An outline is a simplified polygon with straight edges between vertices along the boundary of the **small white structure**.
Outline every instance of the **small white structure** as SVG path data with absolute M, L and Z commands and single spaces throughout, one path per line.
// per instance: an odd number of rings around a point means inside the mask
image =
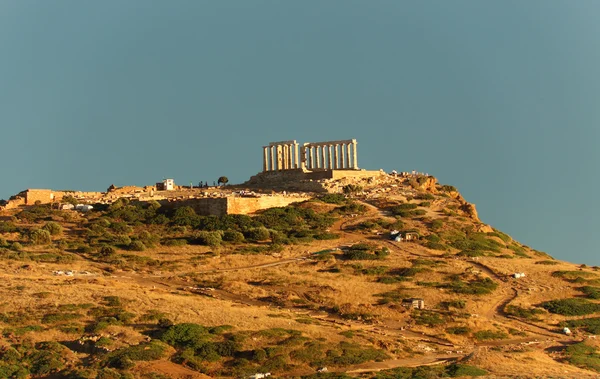
M 93 209 L 93 206 L 88 204 L 77 204 L 75 207 L 75 209 L 80 211 L 83 212 L 87 212 Z
M 521 272 L 519 273 L 515 273 L 511 276 L 513 276 L 513 278 L 517 279 L 522 278 L 526 276 L 525 273 Z
M 271 376 L 271 373 L 269 372 L 267 373 L 256 373 L 250 376 L 249 379 L 262 379 L 266 377 Z
M 425 307 L 424 299 L 420 298 L 411 298 L 407 299 L 403 299 L 402 301 L 402 305 L 409 308 L 422 309 L 426 308 Z
M 563 333 L 566 335 L 570 335 L 571 333 L 570 329 L 568 327 L 564 327 L 563 329 Z
M 163 179 L 163 181 L 158 183 L 156 183 L 156 186 L 157 190 L 162 191 L 170 191 L 174 190 L 174 179 Z
M 322 367 L 318 369 L 317 372 L 320 373 L 324 373 L 328 371 L 327 367 Z

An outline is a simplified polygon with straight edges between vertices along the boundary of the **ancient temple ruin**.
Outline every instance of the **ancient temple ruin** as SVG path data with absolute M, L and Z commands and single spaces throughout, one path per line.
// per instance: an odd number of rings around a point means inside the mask
M 301 147 L 295 140 L 276 142 L 272 142 L 268 145 L 263 147 L 263 172 L 302 169 L 302 171 L 335 170 L 359 170 L 357 160 L 357 143 L 356 139 L 346 140 L 330 141 L 311 143 L 303 143 Z

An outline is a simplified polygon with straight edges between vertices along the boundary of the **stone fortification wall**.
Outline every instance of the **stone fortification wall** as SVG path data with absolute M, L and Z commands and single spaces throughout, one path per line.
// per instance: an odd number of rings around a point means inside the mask
M 222 216 L 228 214 L 251 214 L 261 210 L 276 207 L 282 207 L 297 202 L 304 201 L 309 197 L 276 195 L 271 195 L 256 197 L 233 197 L 233 196 L 217 198 L 202 198 L 173 201 L 163 200 L 158 202 L 164 207 L 168 209 L 175 209 L 188 206 L 194 209 L 197 214 L 205 216 L 211 215 Z
M 256 188 L 280 190 L 323 193 L 329 191 L 328 187 L 323 184 L 332 180 L 372 178 L 378 177 L 385 174 L 381 171 L 353 170 L 325 170 L 305 171 L 298 169 L 294 170 L 268 171 L 260 173 L 250 178 L 250 180 L 241 185 L 248 188 Z
M 221 216 L 227 214 L 227 198 L 223 197 L 224 198 L 203 198 L 179 200 L 175 201 L 163 200 L 158 201 L 161 205 L 167 209 L 175 209 L 183 207 L 191 207 L 197 214 L 205 216 L 212 215 Z
M 250 214 L 260 210 L 276 207 L 284 207 L 290 204 L 307 200 L 309 197 L 292 196 L 275 195 L 271 196 L 263 196 L 255 198 L 249 197 L 227 197 L 227 214 Z

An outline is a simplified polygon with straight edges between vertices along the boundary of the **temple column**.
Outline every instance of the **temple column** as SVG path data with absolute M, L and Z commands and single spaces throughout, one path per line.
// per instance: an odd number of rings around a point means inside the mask
M 294 150 L 295 168 L 297 169 L 301 167 L 300 161 L 299 158 L 299 145 L 300 144 L 296 143 L 294 145 Z
M 276 147 L 277 157 L 276 162 L 277 160 L 277 170 L 282 170 L 283 168 L 283 149 L 281 145 L 277 145 Z
M 346 147 L 345 149 L 346 144 L 340 144 L 340 159 L 341 157 L 340 168 L 342 169 L 346 168 L 345 164 L 346 160 Z
M 331 145 L 327 145 L 328 155 L 328 169 L 333 169 L 332 154 L 332 147 Z
M 286 170 L 290 168 L 289 164 L 290 150 L 289 145 L 286 144 L 284 147 L 284 169 L 286 169 Z
M 351 149 L 352 151 L 351 145 L 353 144 L 346 144 L 346 148 L 347 152 L 345 166 L 348 170 L 349 169 L 352 167 L 350 163 L 351 161 Z
M 275 170 L 275 166 L 274 155 L 275 154 L 274 150 L 274 146 L 270 146 L 269 149 L 270 170 L 270 171 L 274 171 Z
M 263 172 L 269 171 L 268 170 L 268 157 L 267 146 L 263 147 Z
M 300 150 L 300 157 L 301 167 L 302 169 L 306 169 L 307 167 L 307 150 L 305 146 L 303 145 Z
M 340 145 L 336 144 L 334 146 L 334 169 L 338 169 L 339 167 L 339 163 L 338 146 Z
M 293 149 L 294 145 L 290 144 L 288 146 L 288 169 L 292 169 L 294 168 L 294 164 L 293 159 L 294 158 Z
M 352 146 L 353 144 L 353 167 L 354 169 L 358 169 L 357 158 L 357 144 L 356 140 L 354 140 Z
M 315 156 L 316 164 L 315 168 L 319 169 L 321 164 L 320 155 L 319 146 L 316 146 L 314 147 L 315 151 Z
M 316 167 L 315 163 L 316 159 L 316 150 L 314 146 L 311 146 L 311 169 L 313 169 L 313 171 Z
M 321 167 L 322 169 L 326 169 L 326 163 L 325 150 L 325 146 L 320 146 L 321 160 L 322 164 Z

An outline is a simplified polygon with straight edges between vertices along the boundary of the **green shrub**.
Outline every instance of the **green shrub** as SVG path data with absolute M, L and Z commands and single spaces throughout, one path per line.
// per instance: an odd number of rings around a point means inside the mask
M 583 292 L 586 296 L 587 298 L 592 299 L 600 299 L 600 287 L 586 286 L 582 287 L 578 289 Z
M 9 245 L 7 241 L 4 237 L 0 236 L 0 247 L 8 247 Z
M 586 344 L 585 342 L 581 342 L 567 347 L 565 354 L 567 357 L 567 361 L 571 364 L 581 368 L 594 370 L 595 371 L 600 372 L 600 356 L 597 352 L 595 348 Z
M 130 245 L 128 247 L 129 250 L 134 251 L 144 251 L 146 250 L 146 246 L 142 241 L 136 240 L 134 241 L 132 241 Z
M 222 239 L 223 231 L 200 231 L 195 234 L 195 239 L 198 244 L 204 245 L 212 247 L 217 247 L 221 245 Z
M 415 321 L 417 325 L 426 325 L 432 327 L 443 324 L 447 322 L 445 318 L 440 314 L 435 312 L 422 310 L 418 311 L 414 310 L 411 316 Z
M 184 348 L 196 348 L 209 338 L 209 334 L 206 328 L 201 325 L 192 323 L 183 323 L 174 325 L 168 328 L 165 333 L 161 336 L 161 340 L 175 347 Z
M 488 330 L 481 330 L 483 331 L 478 331 L 474 333 L 474 338 L 481 341 L 486 340 L 506 339 L 509 336 L 504 332 L 500 331 Z
M 585 315 L 595 313 L 600 311 L 600 304 L 592 303 L 585 299 L 575 298 L 568 298 L 566 299 L 558 299 L 544 302 L 540 304 L 540 306 L 552 313 L 568 316 L 574 316 Z
M 596 274 L 584 271 L 554 271 L 552 274 L 553 277 L 557 277 L 562 278 L 568 280 L 574 280 L 579 278 L 586 279 L 596 277 L 598 276 Z
M 131 346 L 114 351 L 108 354 L 105 360 L 108 366 L 117 368 L 126 369 L 133 367 L 132 362 L 139 361 L 150 361 L 162 358 L 166 350 L 167 346 L 159 341 L 154 340 L 148 343 L 142 343 L 138 345 Z
M 591 318 L 588 318 L 575 320 L 571 320 L 561 323 L 561 327 L 567 326 L 573 328 L 575 327 L 584 329 L 586 331 L 592 334 L 600 334 L 600 317 L 595 317 Z
M 61 235 L 63 232 L 63 227 L 59 224 L 56 222 L 47 222 L 42 228 L 43 230 L 47 230 L 51 235 L 56 236 Z
M 347 184 L 349 185 L 345 185 L 342 189 L 344 193 L 345 194 L 353 194 L 364 191 L 363 190 L 363 187 L 359 185 L 351 184 Z
M 346 198 L 345 195 L 341 194 L 327 194 L 317 198 L 321 201 L 326 203 L 335 204 L 342 204 L 346 202 Z
M 27 236 L 30 242 L 35 245 L 47 244 L 51 242 L 51 235 L 49 231 L 42 229 L 31 229 L 28 234 Z
M 170 239 L 163 242 L 163 245 L 168 246 L 173 246 L 171 247 L 178 246 L 184 246 L 188 244 L 188 241 L 185 239 Z
M 509 315 L 534 321 L 538 321 L 540 319 L 536 316 L 546 313 L 543 310 L 535 308 L 529 308 L 529 309 L 518 306 L 513 305 L 509 305 L 505 308 L 505 312 Z
M 456 187 L 455 187 L 451 185 L 442 185 L 441 188 L 442 191 L 449 192 L 455 192 L 457 191 Z
M 116 250 L 113 246 L 107 245 L 105 245 L 101 247 L 98 253 L 99 256 L 104 257 L 110 257 L 116 255 Z
M 18 231 L 18 229 L 16 225 L 12 222 L 8 221 L 0 221 L 0 233 L 12 233 Z
M 264 227 L 255 227 L 257 228 L 252 228 L 248 230 L 244 233 L 245 238 L 249 240 L 257 242 L 262 241 L 268 240 L 270 237 L 270 233 L 268 229 Z
M 240 232 L 235 230 L 227 230 L 223 232 L 222 240 L 225 241 L 233 243 L 240 243 L 244 242 L 245 238 L 243 234 L 243 233 Z
M 469 334 L 471 330 L 469 327 L 465 326 L 458 326 L 456 327 L 452 327 L 446 328 L 446 332 L 450 334 L 461 335 L 465 335 Z
M 41 321 L 42 323 L 51 324 L 56 324 L 56 323 L 69 321 L 81 318 L 82 316 L 81 314 L 77 313 L 48 313 L 43 316 Z
M 344 251 L 343 258 L 350 260 L 378 260 L 385 259 L 389 254 L 389 250 L 385 247 L 379 248 L 374 245 L 361 243 L 351 246 L 348 250 Z
M 482 369 L 473 366 L 462 364 L 454 363 L 449 365 L 446 369 L 446 371 L 450 377 L 472 377 L 483 376 L 488 374 L 488 372 Z

